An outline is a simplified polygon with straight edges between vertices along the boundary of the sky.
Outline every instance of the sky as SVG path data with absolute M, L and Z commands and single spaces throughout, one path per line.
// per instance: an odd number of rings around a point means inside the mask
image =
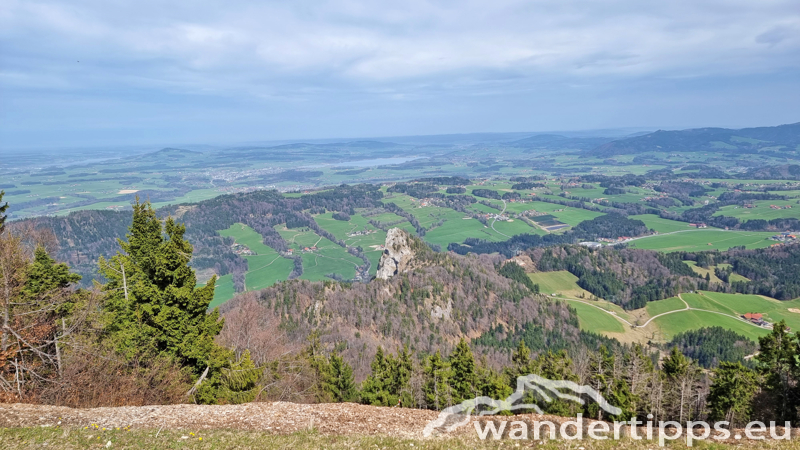
M 168 0 L 0 0 L 0 149 L 181 143 L 214 144 L 275 140 L 521 131 L 576 130 L 628 127 L 665 128 L 769 126 L 800 121 L 800 2 L 796 0 L 527 0 L 448 0 L 444 1 L 324 0 L 258 1 Z

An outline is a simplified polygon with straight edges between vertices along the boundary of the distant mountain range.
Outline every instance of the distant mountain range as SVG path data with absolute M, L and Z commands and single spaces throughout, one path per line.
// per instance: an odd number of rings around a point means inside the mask
M 733 153 L 749 153 L 761 151 L 786 152 L 800 151 L 800 123 L 779 126 L 736 129 L 714 128 L 706 128 L 672 131 L 661 130 L 639 136 L 624 138 L 605 143 L 586 152 L 591 156 L 604 157 L 651 152 L 667 152 L 671 153 L 709 151 L 729 151 Z

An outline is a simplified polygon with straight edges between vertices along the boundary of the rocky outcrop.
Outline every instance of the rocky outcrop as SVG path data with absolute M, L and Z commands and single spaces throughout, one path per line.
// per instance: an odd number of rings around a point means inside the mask
M 410 244 L 410 237 L 407 232 L 398 228 L 390 228 L 387 233 L 384 252 L 379 262 L 376 277 L 382 279 L 386 280 L 399 273 L 406 271 L 414 257 L 414 253 Z

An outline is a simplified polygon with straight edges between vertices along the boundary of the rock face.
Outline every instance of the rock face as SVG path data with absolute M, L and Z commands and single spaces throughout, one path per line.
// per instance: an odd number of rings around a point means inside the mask
M 382 279 L 386 280 L 397 274 L 405 271 L 414 258 L 414 254 L 409 243 L 409 237 L 406 232 L 398 228 L 393 228 L 388 230 L 386 239 L 384 252 L 379 262 L 376 277 Z

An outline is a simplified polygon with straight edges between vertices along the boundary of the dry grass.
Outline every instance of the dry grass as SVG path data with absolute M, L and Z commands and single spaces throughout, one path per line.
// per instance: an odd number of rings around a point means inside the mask
M 312 449 L 344 450 L 357 449 L 418 449 L 445 450 L 534 448 L 551 450 L 560 449 L 608 450 L 613 449 L 641 450 L 658 448 L 657 442 L 624 440 L 616 441 L 513 441 L 509 440 L 485 441 L 469 437 L 417 439 L 398 438 L 381 435 L 335 435 L 321 434 L 313 430 L 284 434 L 275 434 L 267 432 L 237 431 L 232 430 L 180 431 L 164 429 L 103 429 L 98 427 L 74 428 L 51 427 L 47 428 L 0 428 L 0 448 L 28 449 L 55 448 L 71 450 L 88 448 L 141 449 Z M 693 448 L 708 449 L 757 448 L 782 449 L 800 449 L 800 440 L 791 441 L 756 443 L 745 442 L 736 446 L 702 442 L 696 442 Z M 668 443 L 666 448 L 686 448 L 685 443 Z

